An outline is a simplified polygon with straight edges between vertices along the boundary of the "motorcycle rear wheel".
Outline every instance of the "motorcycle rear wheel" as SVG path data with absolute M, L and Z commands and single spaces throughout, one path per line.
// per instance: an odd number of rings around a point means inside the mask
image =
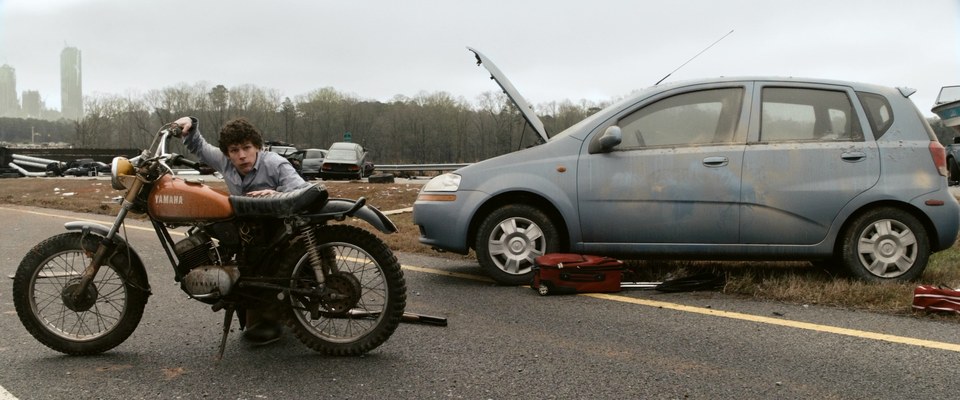
M 405 309 L 406 286 L 398 260 L 386 244 L 372 233 L 357 227 L 337 224 L 318 227 L 315 231 L 317 247 L 325 263 L 333 262 L 338 273 L 327 277 L 324 283 L 319 282 L 304 246 L 295 246 L 294 250 L 285 255 L 281 269 L 282 276 L 290 278 L 291 288 L 310 289 L 325 287 L 336 295 L 323 298 L 309 298 L 293 295 L 289 300 L 287 323 L 300 341 L 313 350 L 331 355 L 342 356 L 360 355 L 378 347 L 390 337 L 401 321 Z M 319 305 L 319 314 L 312 315 L 309 304 Z
M 15 309 L 23 325 L 32 336 L 51 349 L 70 355 L 86 355 L 102 353 L 115 347 L 127 339 L 139 324 L 149 293 L 136 288 L 129 280 L 145 283 L 146 279 L 141 269 L 131 268 L 124 263 L 126 257 L 122 255 L 111 257 L 101 268 L 86 292 L 79 301 L 71 300 L 69 294 L 74 293 L 80 276 L 89 263 L 101 237 L 71 231 L 48 238 L 31 249 L 21 262 L 14 277 L 13 294 Z

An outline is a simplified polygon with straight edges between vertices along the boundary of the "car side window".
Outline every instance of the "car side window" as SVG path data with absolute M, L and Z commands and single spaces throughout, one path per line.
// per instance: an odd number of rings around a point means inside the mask
M 734 141 L 734 135 L 740 117 L 744 88 L 723 88 L 684 93 L 666 98 L 644 107 L 620 119 L 618 123 L 622 133 L 622 140 L 618 150 L 628 150 L 649 147 L 730 143 Z
M 868 118 L 869 123 L 874 133 L 875 140 L 880 137 L 892 126 L 894 118 L 891 110 L 891 106 L 888 101 L 884 96 L 876 94 L 864 92 L 857 92 L 859 98 L 862 106 Z
M 808 141 L 864 141 L 861 125 L 848 96 L 845 92 L 827 90 L 794 88 L 764 88 L 762 93 L 760 142 Z

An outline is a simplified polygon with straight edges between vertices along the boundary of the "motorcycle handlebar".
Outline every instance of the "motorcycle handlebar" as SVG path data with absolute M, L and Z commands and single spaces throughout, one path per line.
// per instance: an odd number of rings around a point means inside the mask
M 183 138 L 183 130 L 178 124 L 174 123 L 168 123 L 161 131 L 161 133 L 166 132 L 169 136 L 179 138 Z
M 180 165 L 200 171 L 201 167 L 200 163 L 186 158 L 181 155 L 175 155 L 171 157 L 171 163 L 175 165 Z

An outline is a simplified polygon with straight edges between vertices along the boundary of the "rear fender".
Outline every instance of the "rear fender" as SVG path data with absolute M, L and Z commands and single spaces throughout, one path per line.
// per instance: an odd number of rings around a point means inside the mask
M 339 217 L 353 217 L 361 219 L 365 221 L 384 233 L 394 233 L 398 231 L 396 225 L 385 215 L 375 207 L 364 205 L 352 212 L 349 211 L 354 208 L 356 204 L 356 200 L 334 198 L 328 200 L 322 209 L 307 217 L 313 217 L 322 216 L 326 219 L 343 219 Z

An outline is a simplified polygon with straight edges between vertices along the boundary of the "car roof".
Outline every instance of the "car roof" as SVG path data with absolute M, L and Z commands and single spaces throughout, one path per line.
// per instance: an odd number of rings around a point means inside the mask
M 671 88 L 713 83 L 736 82 L 752 81 L 761 82 L 775 82 L 805 84 L 818 84 L 850 87 L 857 91 L 865 91 L 886 93 L 891 94 L 894 88 L 879 85 L 860 82 L 821 78 L 797 77 L 769 76 L 741 76 L 739 77 L 719 77 L 684 80 L 666 83 L 650 87 L 640 90 L 640 92 L 647 92 L 653 90 L 663 90 Z M 908 88 L 899 88 L 901 95 L 905 96 L 913 90 Z
M 750 76 L 746 77 L 727 77 L 707 78 L 658 84 L 636 91 L 631 95 L 625 97 L 622 102 L 634 101 L 647 96 L 672 89 L 695 85 L 753 81 L 762 82 L 775 82 L 805 84 L 818 84 L 850 87 L 857 91 L 867 91 L 888 95 L 896 95 L 896 91 L 891 88 L 877 85 L 855 82 L 825 79 L 766 76 Z M 483 65 L 488 71 L 501 88 L 514 103 L 528 123 L 543 141 L 548 141 L 549 137 L 542 122 L 538 117 L 534 110 L 502 72 L 483 54 L 471 47 L 466 48 L 474 54 L 478 65 Z M 917 90 L 906 88 L 897 88 L 903 97 L 908 97 Z

